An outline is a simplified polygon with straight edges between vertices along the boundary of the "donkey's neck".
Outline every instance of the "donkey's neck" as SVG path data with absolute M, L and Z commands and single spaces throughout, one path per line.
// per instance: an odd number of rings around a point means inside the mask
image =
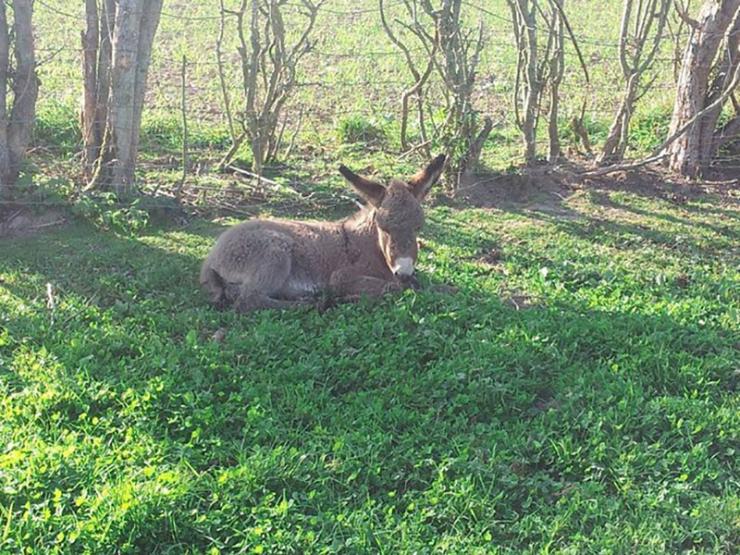
M 377 227 L 375 219 L 375 210 L 371 208 L 363 208 L 354 214 L 340 221 L 344 229 L 354 235 L 361 236 L 371 236 L 375 237 L 377 233 Z
M 352 265 L 360 263 L 367 268 L 377 267 L 378 272 L 382 272 L 385 264 L 378 238 L 378 232 L 374 208 L 363 208 L 354 214 L 336 223 L 341 232 L 342 248 L 342 255 L 346 263 Z

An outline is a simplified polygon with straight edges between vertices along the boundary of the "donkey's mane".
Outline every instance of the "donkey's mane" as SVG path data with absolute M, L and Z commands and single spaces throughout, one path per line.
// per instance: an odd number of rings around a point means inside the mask
M 374 208 L 366 206 L 362 206 L 359 210 L 342 220 L 342 225 L 355 230 L 370 230 L 375 224 L 375 218 L 376 212 Z

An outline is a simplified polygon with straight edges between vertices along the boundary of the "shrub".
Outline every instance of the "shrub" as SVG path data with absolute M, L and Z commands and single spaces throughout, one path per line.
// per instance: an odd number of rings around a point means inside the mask
M 343 143 L 347 144 L 362 143 L 366 144 L 383 143 L 386 139 L 385 133 L 382 127 L 372 120 L 359 115 L 353 115 L 341 119 L 337 126 L 338 139 Z

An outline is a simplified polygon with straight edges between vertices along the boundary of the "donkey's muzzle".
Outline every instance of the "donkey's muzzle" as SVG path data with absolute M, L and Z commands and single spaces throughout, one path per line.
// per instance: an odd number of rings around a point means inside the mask
M 408 257 L 399 257 L 394 263 L 391 269 L 394 275 L 400 277 L 409 276 L 413 275 L 414 271 L 414 262 L 412 258 Z

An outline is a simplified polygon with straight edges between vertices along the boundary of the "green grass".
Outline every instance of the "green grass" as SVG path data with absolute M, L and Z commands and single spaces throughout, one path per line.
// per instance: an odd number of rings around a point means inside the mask
M 374 121 L 359 115 L 343 117 L 338 121 L 336 130 L 338 140 L 342 143 L 346 144 L 361 143 L 378 146 L 385 141 L 385 131 Z
M 616 190 L 577 193 L 559 206 L 520 205 L 505 211 L 437 207 L 429 210 L 420 263 L 423 282 L 451 282 L 461 289 L 456 295 L 418 291 L 320 313 L 309 310 L 238 315 L 211 310 L 196 286 L 198 264 L 225 223 L 197 223 L 183 229 L 151 229 L 137 237 L 124 237 L 76 224 L 59 233 L 0 243 L 0 553 L 732 553 L 740 541 L 738 357 L 738 210 L 706 197 L 680 204 Z M 46 283 L 52 283 L 56 307 L 47 307 Z M 211 338 L 221 328 L 227 331 L 222 343 Z

